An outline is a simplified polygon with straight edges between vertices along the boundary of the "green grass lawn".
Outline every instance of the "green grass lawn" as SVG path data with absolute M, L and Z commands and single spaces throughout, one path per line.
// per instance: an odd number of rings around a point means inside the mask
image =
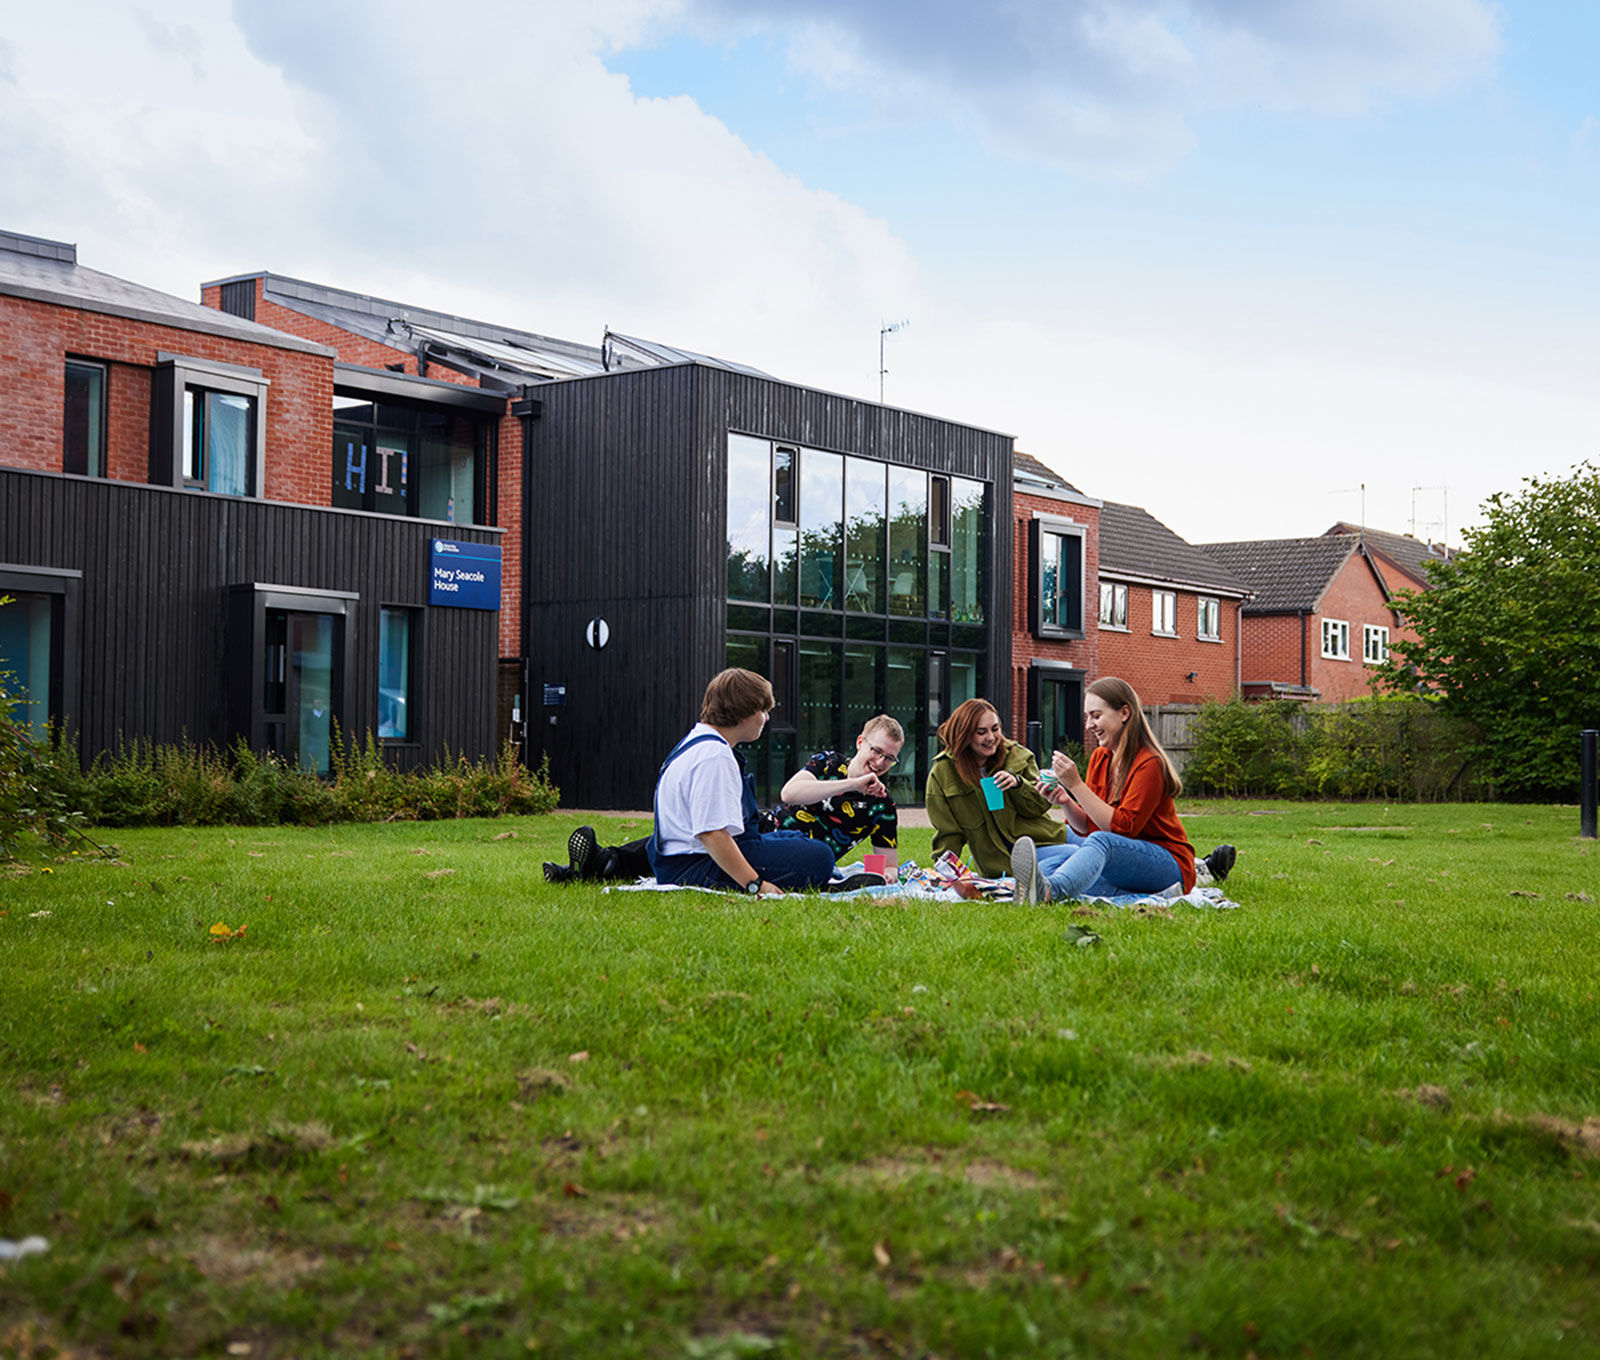
M 77 856 L 0 875 L 0 1238 L 48 1237 L 49 1251 L 0 1264 L 0 1355 L 1094 1356 L 1526 1356 L 1600 1354 L 1600 949 L 1600 850 L 1580 841 L 1573 807 L 1203 804 L 1185 809 L 1196 845 L 1237 844 L 1233 912 L 1095 912 L 1088 908 L 612 893 L 544 885 L 539 861 L 563 855 L 571 817 L 336 828 L 120 831 L 117 863 Z M 908 832 L 903 853 L 926 863 L 930 833 Z M 1069 942 L 1071 925 L 1091 925 L 1099 945 Z M 638 834 L 613 821 L 603 841 Z

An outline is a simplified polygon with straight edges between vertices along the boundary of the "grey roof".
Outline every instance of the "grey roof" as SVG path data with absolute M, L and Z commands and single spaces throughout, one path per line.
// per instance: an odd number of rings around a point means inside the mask
M 110 315 L 287 350 L 332 356 L 332 349 L 78 264 L 74 245 L 0 231 L 0 293 L 75 309 Z
M 1105 500 L 1099 515 L 1099 574 L 1128 576 L 1242 596 L 1253 588 L 1234 568 L 1187 542 L 1142 508 Z
M 1081 496 L 1082 492 L 1037 458 L 1019 451 L 1014 451 L 1013 456 L 1014 477 L 1024 480 L 1038 482 L 1048 487 L 1062 489 Z
M 607 332 L 601 346 L 588 345 L 264 271 L 209 282 L 202 287 L 261 278 L 264 299 L 357 335 L 415 354 L 426 347 L 427 356 L 481 377 L 487 385 L 507 388 L 615 371 L 685 363 L 699 363 L 765 377 L 759 370 L 654 342 Z
M 1376 552 L 1381 554 L 1424 585 L 1430 582 L 1426 564 L 1450 560 L 1445 551 L 1439 546 L 1420 540 L 1409 534 L 1403 535 L 1338 521 L 1325 532 L 1325 536 L 1358 535 L 1364 537 L 1369 547 Z
M 1300 611 L 1315 612 L 1327 588 L 1347 560 L 1361 549 L 1357 536 L 1324 536 L 1309 538 L 1240 541 L 1197 545 L 1201 551 L 1216 559 L 1244 581 L 1255 597 L 1245 605 L 1245 612 L 1258 614 Z

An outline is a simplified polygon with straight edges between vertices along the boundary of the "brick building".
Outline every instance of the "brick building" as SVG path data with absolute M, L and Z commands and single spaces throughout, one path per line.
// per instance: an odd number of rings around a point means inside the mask
M 455 752 L 477 757 L 493 753 L 499 599 L 438 598 L 434 557 L 446 552 L 498 567 L 500 530 L 487 516 L 433 518 L 415 494 L 396 512 L 339 499 L 336 408 L 344 391 L 378 404 L 409 381 L 438 438 L 412 469 L 400 455 L 392 481 L 416 489 L 428 483 L 428 457 L 448 470 L 483 424 L 482 398 L 455 385 L 388 374 L 343 374 L 328 346 L 83 267 L 72 245 L 0 232 L 0 591 L 16 599 L 0 611 L 0 664 L 27 695 L 26 718 L 39 731 L 51 720 L 74 732 L 86 760 L 130 740 L 229 744 L 238 737 L 304 767 L 326 771 L 334 731 L 374 736 L 402 767 Z M 382 449 L 367 453 L 369 472 L 381 461 Z
M 1390 559 L 1374 551 L 1362 533 L 1331 532 L 1321 537 L 1205 544 L 1201 548 L 1235 573 L 1253 594 L 1243 608 L 1241 692 L 1247 697 L 1340 701 L 1372 693 L 1374 668 L 1387 659 L 1392 639 L 1409 636 L 1400 615 L 1387 605 L 1395 590 L 1414 587 L 1417 582 Z
M 1026 741 L 1033 724 L 1037 724 L 1036 750 L 1074 749 L 1082 740 L 1083 685 L 1099 671 L 1094 603 L 1100 556 L 1100 502 L 1082 493 L 1039 460 L 1019 452 L 1013 458 L 1013 508 L 1016 557 L 1012 579 L 1012 676 L 1010 692 L 1012 737 Z
M 1237 692 L 1240 673 L 1240 609 L 1249 591 L 1230 568 L 1186 541 L 1140 507 L 1106 501 L 1101 513 L 1101 550 L 1098 595 L 1099 657 L 1103 673 L 1117 675 L 1130 682 L 1147 705 L 1194 703 L 1225 699 Z

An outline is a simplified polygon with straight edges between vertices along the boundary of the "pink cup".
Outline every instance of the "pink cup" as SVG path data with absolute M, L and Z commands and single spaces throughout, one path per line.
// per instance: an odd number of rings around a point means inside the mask
M 887 877 L 887 855 L 882 853 L 869 853 L 863 856 L 863 864 L 866 871 Z

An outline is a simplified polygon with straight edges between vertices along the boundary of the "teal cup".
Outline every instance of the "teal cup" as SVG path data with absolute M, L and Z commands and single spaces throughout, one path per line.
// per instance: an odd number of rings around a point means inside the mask
M 1000 810 L 1004 804 L 1004 795 L 993 777 L 986 776 L 980 780 L 987 807 L 991 810 Z

